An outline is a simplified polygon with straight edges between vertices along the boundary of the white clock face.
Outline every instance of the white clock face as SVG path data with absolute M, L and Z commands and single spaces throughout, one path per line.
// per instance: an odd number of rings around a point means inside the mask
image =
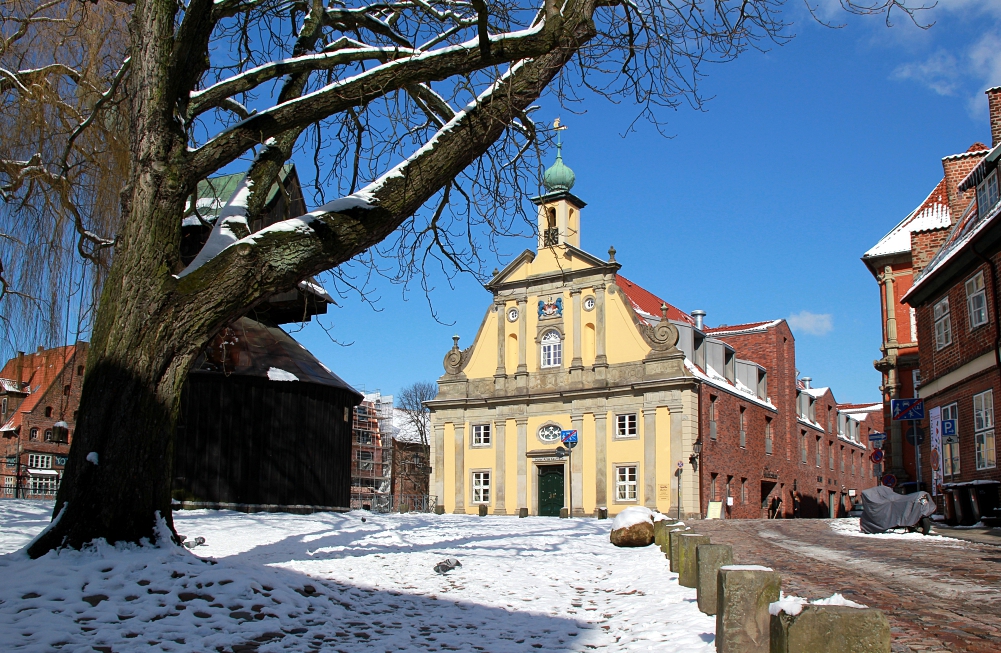
M 519 312 L 517 308 L 512 308 L 508 310 L 507 316 L 509 321 L 513 322 L 517 321 L 519 316 Z
M 538 438 L 544 442 L 555 442 L 560 440 L 562 429 L 557 425 L 550 424 L 542 427 L 538 433 Z
M 595 301 L 594 297 L 589 296 L 584 300 L 583 305 L 584 309 L 588 311 L 592 310 L 595 305 Z

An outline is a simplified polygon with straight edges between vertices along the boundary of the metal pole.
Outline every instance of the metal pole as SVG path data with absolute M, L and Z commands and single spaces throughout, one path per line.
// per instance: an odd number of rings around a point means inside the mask
M 681 497 L 682 481 L 683 467 L 679 467 L 677 472 L 678 482 L 678 504 L 677 508 L 678 514 L 678 521 L 681 521 Z
M 920 487 L 922 478 L 920 463 L 920 450 L 917 421 L 912 420 L 912 430 L 914 438 L 915 463 L 916 469 L 916 491 L 920 491 Z
M 572 501 L 573 497 L 572 490 L 572 447 L 569 447 L 571 443 L 567 443 L 568 449 L 568 461 L 567 465 L 568 469 L 568 479 L 569 489 L 568 494 L 569 498 L 568 511 L 568 518 L 572 518 Z

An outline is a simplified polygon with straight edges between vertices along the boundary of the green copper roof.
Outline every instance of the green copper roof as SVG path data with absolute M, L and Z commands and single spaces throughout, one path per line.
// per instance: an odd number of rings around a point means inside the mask
M 547 191 L 551 193 L 553 192 L 568 191 L 572 188 L 575 182 L 575 173 L 567 166 L 563 162 L 561 154 L 561 144 L 558 142 L 556 160 L 554 164 L 544 172 L 543 180 L 543 184 Z

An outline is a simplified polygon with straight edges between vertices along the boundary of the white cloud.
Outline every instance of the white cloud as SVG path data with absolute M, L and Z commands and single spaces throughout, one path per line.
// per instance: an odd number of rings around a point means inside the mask
M 940 95 L 948 96 L 955 95 L 960 86 L 960 75 L 959 64 L 955 56 L 944 49 L 940 49 L 924 61 L 908 63 L 897 67 L 893 75 L 895 79 L 908 79 L 921 83 Z
M 787 322 L 793 331 L 819 336 L 823 336 L 833 330 L 833 319 L 831 314 L 818 314 L 803 310 L 798 313 L 794 313 L 787 318 Z

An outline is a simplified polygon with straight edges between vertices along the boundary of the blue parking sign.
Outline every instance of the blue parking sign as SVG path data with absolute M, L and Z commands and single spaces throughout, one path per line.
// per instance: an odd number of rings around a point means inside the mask
M 957 420 L 953 419 L 941 420 L 942 434 L 943 437 L 948 436 L 953 436 L 957 435 Z
M 566 443 L 577 443 L 578 439 L 578 434 L 577 430 L 561 430 L 561 442 Z

